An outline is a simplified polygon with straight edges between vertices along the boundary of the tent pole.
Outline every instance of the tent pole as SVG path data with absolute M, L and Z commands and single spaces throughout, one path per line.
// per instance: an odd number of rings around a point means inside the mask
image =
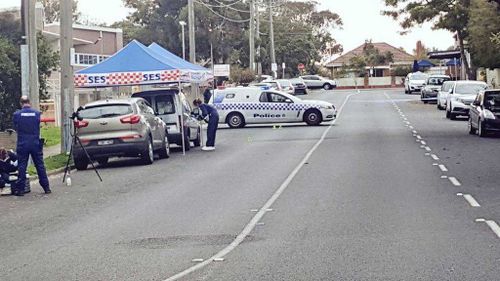
M 186 147 L 184 131 L 184 121 L 183 123 L 184 115 L 184 108 L 181 99 L 181 106 L 180 104 L 181 110 L 181 115 L 179 119 L 179 124 L 180 128 L 183 154 L 185 157 L 186 151 Z M 181 87 L 181 83 L 179 80 L 178 85 L 178 89 L 180 95 Z

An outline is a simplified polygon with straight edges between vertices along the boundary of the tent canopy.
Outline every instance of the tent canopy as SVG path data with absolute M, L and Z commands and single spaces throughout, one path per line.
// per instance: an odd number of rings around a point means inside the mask
M 460 59 L 455 59 L 457 58 L 453 59 L 452 59 L 446 62 L 446 66 L 460 66 L 461 64 L 461 63 Z
M 427 60 L 421 60 L 419 61 L 418 62 L 418 66 L 421 68 L 427 67 L 431 67 L 436 66 L 433 63 Z
M 74 81 L 76 87 L 103 87 L 131 85 L 161 84 L 179 82 L 202 82 L 211 78 L 211 72 L 207 69 L 190 63 L 178 57 L 157 45 L 153 48 L 148 48 L 139 42 L 134 40 L 117 53 L 102 62 L 79 71 L 75 74 Z

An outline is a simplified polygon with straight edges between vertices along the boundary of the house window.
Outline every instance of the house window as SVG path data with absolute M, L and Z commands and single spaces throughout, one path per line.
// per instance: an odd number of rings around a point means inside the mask
M 90 54 L 77 53 L 76 55 L 75 53 L 75 63 L 78 65 L 94 65 L 98 63 L 103 61 L 109 57 L 110 56 L 104 56 L 100 55 Z

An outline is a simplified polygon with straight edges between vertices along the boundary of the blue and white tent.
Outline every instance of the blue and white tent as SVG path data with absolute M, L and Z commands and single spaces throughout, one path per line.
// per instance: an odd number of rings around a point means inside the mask
M 86 68 L 77 72 L 74 77 L 75 87 L 102 87 L 159 84 L 181 82 L 202 82 L 212 78 L 212 74 L 209 70 L 190 63 L 176 56 L 157 45 L 155 49 L 146 47 L 138 41 L 134 40 L 118 52 L 101 63 Z

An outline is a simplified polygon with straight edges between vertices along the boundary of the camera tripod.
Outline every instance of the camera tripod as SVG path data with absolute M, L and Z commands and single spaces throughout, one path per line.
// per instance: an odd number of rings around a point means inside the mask
M 70 174 L 70 162 L 73 154 L 73 150 L 75 145 L 79 145 L 87 159 L 87 160 L 91 165 L 97 176 L 101 182 L 103 181 L 94 163 L 94 161 L 85 148 L 82 143 L 78 135 L 77 127 L 73 125 L 73 129 L 72 140 L 70 150 L 66 164 L 63 178 L 62 182 L 65 183 L 68 175 Z M 79 108 L 70 118 L 72 121 L 76 120 L 80 121 L 83 120 L 79 115 L 79 111 L 83 108 Z M 70 185 L 71 180 L 66 184 Z

